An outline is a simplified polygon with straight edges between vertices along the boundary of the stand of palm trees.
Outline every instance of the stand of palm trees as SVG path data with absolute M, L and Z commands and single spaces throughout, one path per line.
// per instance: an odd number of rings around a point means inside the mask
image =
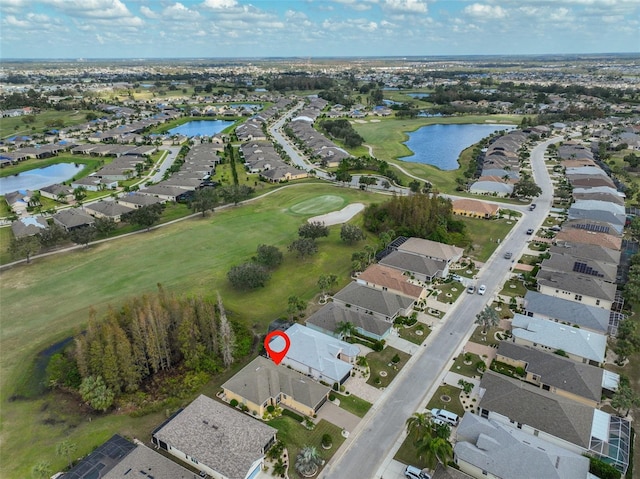
M 417 412 L 407 419 L 406 424 L 409 436 L 411 438 L 416 449 L 417 457 L 427 463 L 429 468 L 433 470 L 439 463 L 445 466 L 453 459 L 453 447 L 449 441 L 449 437 L 451 432 L 449 425 L 434 421 L 430 412 L 421 413 Z

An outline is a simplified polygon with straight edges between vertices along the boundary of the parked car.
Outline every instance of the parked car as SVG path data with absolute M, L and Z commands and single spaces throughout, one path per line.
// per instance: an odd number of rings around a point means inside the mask
M 467 288 L 467 293 L 472 294 L 474 294 L 475 290 L 475 286 L 471 285 Z
M 527 228 L 526 234 L 528 235 L 532 235 L 534 233 L 534 229 L 530 228 L 528 230 Z
M 445 422 L 454 427 L 458 425 L 460 419 L 458 415 L 454 413 L 444 409 L 435 408 L 430 410 L 432 418 L 441 420 Z
M 481 285 L 478 289 L 478 291 L 477 291 L 479 295 L 484 295 L 486 291 L 486 287 L 485 285 Z
M 504 258 L 507 259 L 511 259 L 513 255 L 512 256 L 512 252 L 507 252 L 504 254 Z
M 532 203 L 529 207 L 530 212 L 531 211 L 535 209 L 536 208 L 536 204 Z
M 431 479 L 431 476 L 425 472 L 424 472 L 420 469 L 414 466 L 408 465 L 405 469 L 404 474 L 406 478 L 413 479 Z
M 460 282 L 462 281 L 462 277 L 460 275 L 454 274 L 453 274 L 451 278 L 452 278 L 453 281 L 457 281 Z

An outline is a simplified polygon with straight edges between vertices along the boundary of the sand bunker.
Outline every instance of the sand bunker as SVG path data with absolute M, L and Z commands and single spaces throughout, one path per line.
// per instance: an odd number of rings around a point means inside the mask
M 354 203 L 348 205 L 341 210 L 310 218 L 308 222 L 323 222 L 327 226 L 335 225 L 344 223 L 348 221 L 364 209 L 364 204 L 360 203 Z

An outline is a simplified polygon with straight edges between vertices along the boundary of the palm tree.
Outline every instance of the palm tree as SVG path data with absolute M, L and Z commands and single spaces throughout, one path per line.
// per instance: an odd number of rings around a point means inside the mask
M 48 478 L 51 473 L 51 464 L 45 461 L 41 461 L 34 465 L 32 469 L 32 474 L 34 478 L 41 479 Z
M 489 328 L 497 326 L 499 322 L 499 317 L 496 311 L 488 305 L 480 312 L 476 315 L 476 319 L 475 324 L 479 324 L 483 327 L 482 334 L 486 334 Z
M 406 420 L 406 424 L 407 430 L 409 434 L 415 433 L 415 434 L 418 439 L 422 437 L 425 433 L 431 429 L 433 424 L 432 417 L 430 412 L 421 413 L 417 412 L 410 417 Z
M 356 331 L 356 327 L 350 322 L 340 321 L 336 327 L 335 332 L 341 335 L 341 337 L 346 338 L 351 337 Z
M 56 445 L 56 451 L 57 455 L 66 457 L 70 469 L 72 466 L 72 462 L 71 455 L 76 452 L 77 448 L 77 444 L 68 440 L 64 440 Z
M 317 473 L 318 467 L 323 462 L 316 448 L 312 446 L 305 445 L 297 455 L 295 463 L 295 469 L 302 475 L 306 477 L 312 477 Z
M 416 448 L 418 456 L 421 460 L 424 457 L 430 467 L 435 468 L 435 462 L 445 465 L 453 458 L 453 449 L 451 444 L 447 439 L 440 437 L 426 434 L 416 442 Z

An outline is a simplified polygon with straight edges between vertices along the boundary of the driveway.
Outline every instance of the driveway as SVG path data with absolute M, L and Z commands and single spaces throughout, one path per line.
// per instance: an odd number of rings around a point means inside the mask
M 386 343 L 387 345 L 411 355 L 415 354 L 419 350 L 419 345 L 399 337 L 392 333 L 386 339 Z
M 343 409 L 328 400 L 320 409 L 315 420 L 317 422 L 324 419 L 338 427 L 349 432 L 353 431 L 361 420 L 361 418 Z

